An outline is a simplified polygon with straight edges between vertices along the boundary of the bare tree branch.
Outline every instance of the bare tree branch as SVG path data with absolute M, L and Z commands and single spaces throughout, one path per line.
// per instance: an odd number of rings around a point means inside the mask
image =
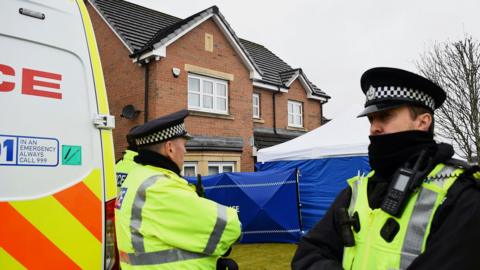
M 463 40 L 435 44 L 431 50 L 424 53 L 420 56 L 420 60 L 416 63 L 417 67 L 421 74 L 433 81 L 443 88 L 447 93 L 448 97 L 444 104 L 436 113 L 436 133 L 441 136 L 454 142 L 459 148 L 462 156 L 471 162 L 476 158 L 476 162 L 480 165 L 480 161 L 478 157 L 480 149 L 480 43 L 467 35 Z

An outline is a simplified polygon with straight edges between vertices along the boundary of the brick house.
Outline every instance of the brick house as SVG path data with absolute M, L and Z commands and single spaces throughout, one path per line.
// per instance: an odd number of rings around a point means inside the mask
M 184 171 L 187 176 L 199 173 L 203 175 L 232 171 L 253 171 L 256 150 L 289 140 L 321 125 L 323 117 L 322 107 L 330 97 L 311 82 L 301 69 L 294 69 L 262 45 L 238 38 L 218 8 L 214 6 L 182 19 L 121 0 L 90 0 L 87 5 L 95 31 L 104 73 L 111 114 L 116 116 L 116 126 L 114 133 L 116 157 L 120 158 L 126 146 L 125 136 L 131 128 L 144 122 L 187 107 L 191 114 L 186 120 L 186 127 L 195 138 L 187 143 Z

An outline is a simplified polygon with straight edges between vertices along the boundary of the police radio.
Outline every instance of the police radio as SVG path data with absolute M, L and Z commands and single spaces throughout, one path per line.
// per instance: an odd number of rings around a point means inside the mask
M 381 205 L 381 209 L 386 212 L 393 216 L 400 217 L 402 213 L 406 203 L 410 195 L 414 190 L 420 186 L 424 178 L 428 172 L 428 166 L 425 167 L 423 171 L 419 171 L 420 166 L 424 165 L 427 151 L 425 150 L 420 153 L 420 154 L 413 167 L 414 168 L 399 168 L 395 173 L 388 189 L 388 192 Z
M 410 187 L 415 177 L 415 171 L 409 169 L 401 168 L 396 172 L 391 183 L 387 194 L 381 205 L 381 209 L 390 214 L 399 217 L 410 192 Z

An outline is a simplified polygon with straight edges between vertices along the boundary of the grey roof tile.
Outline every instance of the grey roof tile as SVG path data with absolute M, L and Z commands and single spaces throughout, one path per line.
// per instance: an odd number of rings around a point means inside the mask
M 182 19 L 170 15 L 122 0 L 93 0 L 92 2 L 95 6 L 127 45 L 132 52 L 139 50 L 158 32 L 158 29 L 162 29 L 178 22 Z
M 305 79 L 310 86 L 315 95 L 321 96 L 326 98 L 328 99 L 332 98 L 324 92 L 309 80 L 305 74 L 303 73 Z
M 282 80 L 279 74 L 280 72 L 289 70 L 293 69 L 289 65 L 265 47 L 261 45 L 244 39 L 240 39 L 240 41 L 244 46 L 262 71 L 262 78 L 265 83 L 281 86 L 283 85 Z
M 244 39 L 239 39 L 242 43 L 249 52 L 263 73 L 262 82 L 279 86 L 284 86 L 293 76 L 299 72 L 304 76 L 307 82 L 312 90 L 314 95 L 324 97 L 328 99 L 330 97 L 310 81 L 306 76 L 301 69 L 294 69 L 280 58 L 268 49 L 261 45 Z
M 283 84 L 287 84 L 291 79 L 294 75 L 296 75 L 299 70 L 300 69 L 293 69 L 285 71 L 279 73 L 279 75 L 281 79 Z

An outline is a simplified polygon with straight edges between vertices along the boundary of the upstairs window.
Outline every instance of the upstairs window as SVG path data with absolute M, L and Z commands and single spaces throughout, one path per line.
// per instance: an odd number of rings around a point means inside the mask
M 226 81 L 198 75 L 188 74 L 188 108 L 192 110 L 222 114 L 228 114 L 228 82 Z
M 254 92 L 252 101 L 253 107 L 253 118 L 260 118 L 260 98 L 259 94 L 255 93 Z
M 295 127 L 303 127 L 303 112 L 302 103 L 300 102 L 288 100 L 288 126 Z

